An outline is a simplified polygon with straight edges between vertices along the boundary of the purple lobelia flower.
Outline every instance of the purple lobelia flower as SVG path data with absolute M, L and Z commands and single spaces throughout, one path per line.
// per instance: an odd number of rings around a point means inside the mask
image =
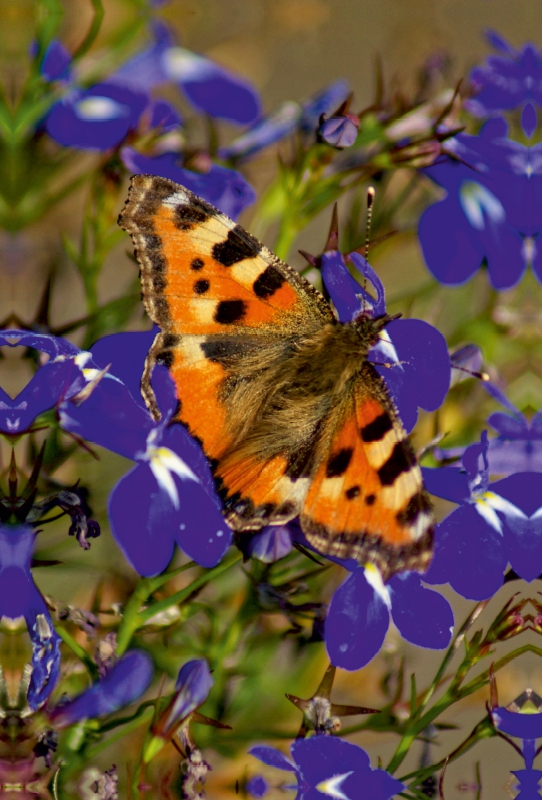
M 536 747 L 536 740 L 542 737 L 542 699 L 532 689 L 528 689 L 507 707 L 493 706 L 490 710 L 490 718 L 493 725 L 499 732 L 518 738 L 522 740 L 522 753 L 525 763 L 525 769 L 511 772 L 520 781 L 517 787 L 522 791 L 516 796 L 522 800 L 538 800 L 541 796 L 539 792 L 539 784 L 542 777 L 542 771 L 533 769 L 534 758 L 537 754 Z
M 348 670 L 357 670 L 369 663 L 379 651 L 384 641 L 391 617 L 403 638 L 418 646 L 433 649 L 442 649 L 448 645 L 453 631 L 454 621 L 453 611 L 447 600 L 439 594 L 423 586 L 419 574 L 414 572 L 397 574 L 384 586 L 380 572 L 371 563 L 362 568 L 353 561 L 341 562 L 351 573 L 344 583 L 336 590 L 332 599 L 325 625 L 325 638 L 328 654 L 333 665 Z
M 291 747 L 292 762 L 277 749 L 265 746 L 255 746 L 248 752 L 266 764 L 295 774 L 297 781 L 297 791 L 296 800 L 318 800 L 324 797 L 333 797 L 342 800 L 389 800 L 404 789 L 404 785 L 382 769 L 371 770 L 369 757 L 363 749 L 353 744 L 332 736 L 317 735 L 310 738 L 296 740 Z
M 499 118 L 486 123 L 478 136 L 460 134 L 447 144 L 457 159 L 451 158 L 426 168 L 423 172 L 447 192 L 447 197 L 426 209 L 419 222 L 419 236 L 427 266 L 439 282 L 448 285 L 458 285 L 470 279 L 482 264 L 486 262 L 492 286 L 500 290 L 512 287 L 520 280 L 528 263 L 532 265 L 538 280 L 542 280 L 542 269 L 535 241 L 542 228 L 542 184 L 539 164 L 542 147 L 538 145 L 528 148 L 506 138 L 507 128 L 505 121 Z
M 137 462 L 136 466 L 117 483 L 109 497 L 109 516 L 113 533 L 128 560 L 141 575 L 154 575 L 164 570 L 172 556 L 175 542 L 192 558 L 205 567 L 214 566 L 222 557 L 231 542 L 231 532 L 222 515 L 208 463 L 201 449 L 182 425 L 169 423 L 177 408 L 173 384 L 165 367 L 154 367 L 153 384 L 162 418 L 155 422 L 140 399 L 136 401 L 128 388 L 138 383 L 143 370 L 145 356 L 154 335 L 133 333 L 105 337 L 92 348 L 92 357 L 101 365 L 111 364 L 111 375 L 116 369 L 126 382 L 120 380 L 102 381 L 80 406 L 64 404 L 61 409 L 61 421 L 64 428 Z
M 466 107 L 479 117 L 490 116 L 500 111 L 513 109 L 528 104 L 532 108 L 531 103 L 542 106 L 542 54 L 531 44 L 526 44 L 521 51 L 516 51 L 503 39 L 493 31 L 489 31 L 487 37 L 490 44 L 502 54 L 488 57 L 486 65 L 474 68 L 470 76 L 476 95 L 466 103 Z
M 48 81 L 57 81 L 61 80 L 67 82 L 71 81 L 71 63 L 72 59 L 71 55 L 59 40 L 53 39 L 47 47 L 40 66 L 40 74 Z
M 208 173 L 198 173 L 182 168 L 179 164 L 179 155 L 175 153 L 164 153 L 151 158 L 143 155 L 130 147 L 124 147 L 121 151 L 121 158 L 128 170 L 135 174 L 142 173 L 161 176 L 172 180 L 184 186 L 210 203 L 232 219 L 236 220 L 244 208 L 252 204 L 256 198 L 255 191 L 239 172 L 215 164 L 211 165 Z
M 144 758 L 146 762 L 150 761 L 163 746 L 175 736 L 181 726 L 187 722 L 191 714 L 206 701 L 214 683 L 206 659 L 197 659 L 185 663 L 180 669 L 175 686 L 175 692 L 170 702 L 153 727 L 153 736 L 145 749 Z
M 60 704 L 48 713 L 51 721 L 57 728 L 62 728 L 89 718 L 94 718 L 110 714 L 130 704 L 142 696 L 149 686 L 153 677 L 153 667 L 151 659 L 145 652 L 138 650 L 131 650 L 126 653 L 110 670 L 106 675 L 73 700 Z
M 34 583 L 30 569 L 36 532 L 30 525 L 20 525 L 0 524 L 0 615 L 12 620 L 24 617 L 32 644 L 32 674 L 28 691 L 28 702 L 33 711 L 43 704 L 54 688 L 60 674 L 60 638 L 55 630 L 45 601 Z
M 487 432 L 483 431 L 481 442 L 467 448 L 462 459 L 462 468 L 422 469 L 426 487 L 430 493 L 456 503 L 460 506 L 437 526 L 433 561 L 424 579 L 429 584 L 449 583 L 460 594 L 469 599 L 483 600 L 492 596 L 502 584 L 504 572 L 509 562 L 518 576 L 529 582 L 538 577 L 542 571 L 542 514 L 540 497 L 542 493 L 542 474 L 529 472 L 518 473 L 489 484 L 488 443 Z
M 314 134 L 321 114 L 328 113 L 344 101 L 348 93 L 348 86 L 345 81 L 340 80 L 327 87 L 321 92 L 300 104 L 293 101 L 287 101 L 270 114 L 258 120 L 253 126 L 227 146 L 220 148 L 217 154 L 224 159 L 233 159 L 237 161 L 246 159 L 265 148 L 280 141 L 298 129 L 307 134 Z
M 246 551 L 249 556 L 257 559 L 265 563 L 273 563 L 289 554 L 293 549 L 292 534 L 294 531 L 294 522 L 284 525 L 266 526 L 260 531 L 250 536 L 246 546 Z
M 81 351 L 66 341 L 53 336 L 16 330 L 4 331 L 0 337 L 0 344 L 32 347 L 49 354 L 49 361 L 40 368 L 25 389 L 13 400 L 6 394 L 0 394 L 0 430 L 10 434 L 24 432 L 40 413 L 56 407 L 62 428 L 136 462 L 137 466 L 121 479 L 110 496 L 109 511 L 113 534 L 131 564 L 143 575 L 154 575 L 166 568 L 176 543 L 202 566 L 215 566 L 231 542 L 231 531 L 223 519 L 208 463 L 199 447 L 182 426 L 168 424 L 177 406 L 172 382 L 164 367 L 156 368 L 154 378 L 163 420 L 156 422 L 145 407 L 139 391 L 139 381 L 154 333 L 117 334 L 98 341 L 90 353 Z
M 446 342 L 438 330 L 424 321 L 411 319 L 407 320 L 398 319 L 390 322 L 380 334 L 380 342 L 370 350 L 368 357 L 385 381 L 393 397 L 406 430 L 410 431 L 416 424 L 419 406 L 431 412 L 441 405 L 450 385 L 451 368 Z M 361 313 L 377 318 L 386 313 L 384 288 L 379 278 L 365 259 L 355 251 L 346 257 L 364 280 L 369 281 L 376 293 L 374 298 L 353 278 L 346 267 L 344 258 L 340 252 L 333 250 L 323 253 L 320 259 L 323 280 L 336 308 L 341 322 L 347 322 Z
M 213 61 L 176 45 L 168 26 L 155 21 L 153 26 L 155 41 L 151 46 L 131 59 L 112 75 L 110 80 L 132 90 L 149 91 L 158 85 L 169 82 L 177 83 L 188 100 L 195 109 L 214 118 L 222 119 L 241 125 L 248 125 L 260 115 L 260 101 L 257 93 L 249 82 L 221 67 Z
M 72 87 L 63 99 L 52 107 L 45 120 L 45 129 L 53 139 L 63 145 L 83 149 L 103 151 L 116 146 L 125 139 L 129 131 L 135 128 L 149 101 L 148 95 L 144 92 L 107 81 L 93 86 L 86 90 Z
M 251 796 L 258 799 L 258 800 L 266 795 L 268 791 L 268 785 L 266 780 L 260 775 L 256 775 L 251 778 L 247 783 L 245 788 L 247 793 Z
M 359 122 L 358 118 L 353 115 L 338 115 L 327 118 L 323 114 L 318 131 L 318 136 L 320 140 L 337 148 L 341 149 L 352 146 L 355 142 L 358 134 Z

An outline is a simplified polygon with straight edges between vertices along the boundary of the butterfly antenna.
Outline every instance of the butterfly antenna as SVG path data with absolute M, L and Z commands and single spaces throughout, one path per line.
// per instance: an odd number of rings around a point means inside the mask
M 366 230 L 364 250 L 364 256 L 366 260 L 368 260 L 369 252 L 369 246 L 370 232 L 372 220 L 373 207 L 375 195 L 375 191 L 374 187 L 370 186 L 367 190 L 367 213 Z
M 368 261 L 369 251 L 369 243 L 374 199 L 375 195 L 375 189 L 371 185 L 367 190 L 367 214 L 366 225 L 365 242 L 363 250 L 363 254 L 366 261 Z M 367 276 L 364 274 L 363 287 L 363 306 L 365 309 L 365 299 L 367 291 Z

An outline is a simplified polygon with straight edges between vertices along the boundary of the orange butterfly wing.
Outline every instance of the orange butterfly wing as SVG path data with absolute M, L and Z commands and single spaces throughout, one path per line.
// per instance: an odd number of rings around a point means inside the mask
M 322 433 L 322 445 L 301 514 L 301 525 L 309 541 L 321 552 L 342 558 L 354 558 L 360 563 L 375 562 L 385 576 L 406 569 L 425 569 L 431 557 L 434 521 L 429 498 L 423 487 L 421 471 L 409 441 L 386 390 L 378 381 L 379 376 L 367 362 L 341 403 L 331 414 Z

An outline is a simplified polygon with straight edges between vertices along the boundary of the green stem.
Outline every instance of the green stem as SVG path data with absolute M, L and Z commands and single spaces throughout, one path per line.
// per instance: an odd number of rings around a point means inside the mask
M 79 645 L 67 630 L 56 624 L 55 629 L 62 640 L 79 659 L 83 662 L 92 678 L 94 680 L 98 680 L 98 671 L 96 665 L 83 647 Z
M 191 596 L 193 592 L 197 590 L 241 560 L 242 555 L 236 552 L 233 557 L 223 560 L 218 566 L 206 571 L 185 588 L 164 599 L 153 604 L 146 610 L 140 611 L 141 607 L 153 592 L 176 575 L 196 565 L 192 562 L 171 572 L 153 579 L 149 578 L 142 579 L 136 588 L 127 605 L 117 635 L 117 652 L 119 656 L 125 652 L 135 631 L 149 619 L 157 614 L 183 602 Z

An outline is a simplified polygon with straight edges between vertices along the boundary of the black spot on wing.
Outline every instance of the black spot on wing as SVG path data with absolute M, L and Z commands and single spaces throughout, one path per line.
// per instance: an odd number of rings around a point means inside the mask
M 167 367 L 169 370 L 172 366 L 174 361 L 174 357 L 173 353 L 169 350 L 165 350 L 158 353 L 155 359 L 155 363 Z
M 380 441 L 393 427 L 391 418 L 387 412 L 383 412 L 370 423 L 360 429 L 360 435 L 364 442 L 373 442 Z
M 195 258 L 191 261 L 190 268 L 195 271 L 198 271 L 202 269 L 204 265 L 204 260 L 198 257 L 196 258 Z
M 213 258 L 225 267 L 229 267 L 247 258 L 254 258 L 260 251 L 260 243 L 253 237 L 245 231 L 240 226 L 236 226 L 229 231 L 225 240 L 214 245 L 212 251 Z
M 253 288 L 256 295 L 263 299 L 271 296 L 282 286 L 286 279 L 274 266 L 268 266 L 253 283 Z
M 404 509 L 397 513 L 396 518 L 399 524 L 405 526 L 414 524 L 421 513 L 429 513 L 433 510 L 431 504 L 425 492 L 421 491 L 412 497 Z
M 222 301 L 217 305 L 214 316 L 214 321 L 220 324 L 232 324 L 241 320 L 246 315 L 246 303 L 242 300 L 228 300 L 226 301 Z
M 196 201 L 189 204 L 180 204 L 174 208 L 174 223 L 179 230 L 191 230 L 195 225 L 204 223 L 209 217 L 208 210 Z
M 352 448 L 343 448 L 331 457 L 326 466 L 326 478 L 341 477 L 346 471 L 352 458 L 353 450 Z
M 374 494 L 370 494 L 365 497 L 365 501 L 366 505 L 370 506 L 374 504 L 376 497 Z
M 392 452 L 387 461 L 382 465 L 378 471 L 378 475 L 381 482 L 384 486 L 391 486 L 395 481 L 403 472 L 407 472 L 416 462 L 414 454 L 411 447 L 407 441 L 396 443 Z
M 204 294 L 208 291 L 210 287 L 210 281 L 203 279 L 195 282 L 194 287 L 194 292 L 198 295 Z
M 346 496 L 349 500 L 357 498 L 360 494 L 360 487 L 356 485 L 349 488 L 345 493 Z

